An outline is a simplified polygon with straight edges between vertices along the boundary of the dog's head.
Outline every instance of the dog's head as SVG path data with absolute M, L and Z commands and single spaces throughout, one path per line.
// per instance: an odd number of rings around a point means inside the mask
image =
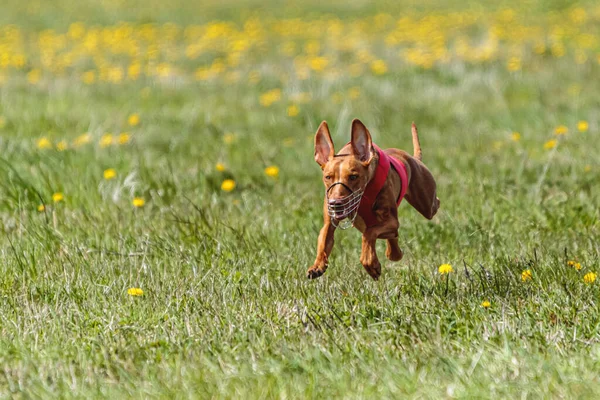
M 356 119 L 352 122 L 351 142 L 349 146 L 345 146 L 340 154 L 335 154 L 334 147 L 327 123 L 323 121 L 320 125 L 315 136 L 315 159 L 323 171 L 323 182 L 327 191 L 328 205 L 339 205 L 334 215 L 338 219 L 343 219 L 352 213 L 352 207 L 348 207 L 348 202 L 352 201 L 349 196 L 358 196 L 358 202 L 367 184 L 372 177 L 372 172 L 369 167 L 374 155 L 371 136 L 368 130 L 360 120 Z

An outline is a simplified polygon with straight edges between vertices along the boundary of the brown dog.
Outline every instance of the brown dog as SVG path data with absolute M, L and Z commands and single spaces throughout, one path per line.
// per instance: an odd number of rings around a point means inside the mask
M 313 279 L 322 275 L 328 267 L 328 258 L 333 248 L 335 228 L 345 223 L 347 227 L 352 225 L 362 232 L 362 244 L 361 263 L 373 279 L 377 280 L 381 273 L 381 265 L 377 257 L 375 245 L 377 239 L 387 239 L 386 257 L 392 261 L 399 261 L 404 255 L 398 244 L 398 231 L 399 225 L 397 208 L 403 196 L 420 213 L 427 219 L 433 218 L 439 208 L 440 202 L 436 195 L 436 183 L 431 173 L 421 161 L 421 152 L 416 125 L 412 124 L 412 135 L 414 151 L 413 157 L 402 150 L 391 148 L 383 151 L 373 144 L 370 133 L 361 121 L 355 119 L 352 123 L 351 142 L 345 145 L 340 152 L 336 155 L 327 123 L 323 121 L 316 132 L 315 139 L 315 159 L 323 171 L 323 179 L 326 189 L 324 208 L 324 224 L 318 238 L 316 261 L 307 271 L 308 278 Z

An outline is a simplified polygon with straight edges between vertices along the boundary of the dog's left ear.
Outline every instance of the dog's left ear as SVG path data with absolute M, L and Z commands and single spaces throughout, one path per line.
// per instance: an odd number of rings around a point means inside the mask
M 352 148 L 355 155 L 365 164 L 369 164 L 373 156 L 372 151 L 372 141 L 371 136 L 368 130 L 362 122 L 358 119 L 354 119 L 352 122 L 351 143 Z

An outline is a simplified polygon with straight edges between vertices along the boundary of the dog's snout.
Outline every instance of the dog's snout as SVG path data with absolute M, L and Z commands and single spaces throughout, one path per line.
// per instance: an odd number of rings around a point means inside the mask
M 341 198 L 333 199 L 330 198 L 328 201 L 328 204 L 334 206 L 344 205 L 345 201 L 342 199 Z

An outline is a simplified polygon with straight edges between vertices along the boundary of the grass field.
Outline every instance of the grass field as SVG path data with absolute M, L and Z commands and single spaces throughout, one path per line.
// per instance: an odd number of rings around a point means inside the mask
M 600 157 L 600 7 L 593 1 L 411 2 L 287 2 L 221 1 L 195 5 L 188 1 L 7 1 L 0 13 L 0 215 L 4 232 L 0 239 L 0 396 L 22 398 L 341 398 L 598 398 L 600 358 L 600 250 Z M 359 263 L 360 233 L 339 230 L 327 274 L 313 282 L 304 277 L 314 258 L 324 195 L 320 169 L 314 161 L 312 138 L 320 121 L 327 120 L 338 148 L 349 139 L 351 118 L 361 118 L 380 146 L 411 149 L 410 122 L 418 124 L 425 162 L 437 179 L 441 210 L 430 222 L 405 203 L 400 206 L 400 244 L 406 255 L 400 263 L 385 261 L 381 242 L 382 278 L 374 283 Z M 452 273 L 439 274 L 441 264 L 451 264 Z

